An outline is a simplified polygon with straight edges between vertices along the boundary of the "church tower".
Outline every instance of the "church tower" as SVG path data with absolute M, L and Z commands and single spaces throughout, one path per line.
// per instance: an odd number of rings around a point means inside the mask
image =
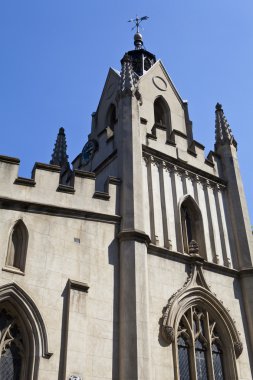
M 110 68 L 97 109 L 92 115 L 91 131 L 81 153 L 73 160 L 73 170 L 68 162 L 65 132 L 60 128 L 50 164 L 35 163 L 31 178 L 18 177 L 18 159 L 0 155 L 0 238 L 2 269 L 0 276 L 0 379 L 16 379 L 15 373 L 20 373 L 20 379 L 96 380 L 100 379 L 127 380 L 250 380 L 253 376 L 253 253 L 252 234 L 237 157 L 237 143 L 226 119 L 221 105 L 217 103 L 215 113 L 215 148 L 206 155 L 203 145 L 194 139 L 187 103 L 181 98 L 161 61 L 143 47 L 143 39 L 137 28 L 141 19 L 136 18 L 137 31 L 134 37 L 134 49 L 125 53 L 121 61 L 121 72 Z M 5 377 L 9 370 L 12 377 Z

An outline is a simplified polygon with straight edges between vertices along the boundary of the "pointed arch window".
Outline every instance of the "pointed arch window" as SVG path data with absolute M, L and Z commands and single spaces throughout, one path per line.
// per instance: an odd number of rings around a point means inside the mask
M 169 141 L 172 130 L 171 119 L 171 114 L 170 109 L 167 103 L 162 96 L 159 96 L 154 102 L 154 119 L 155 123 L 154 127 L 157 128 L 163 129 L 167 131 L 167 141 L 168 139 Z
M 183 200 L 180 206 L 180 211 L 182 232 L 183 252 L 190 254 L 190 247 L 193 246 L 197 249 L 196 253 L 198 253 L 206 259 L 206 250 L 205 245 L 203 224 L 201 212 L 195 200 L 188 194 Z
M 24 272 L 25 268 L 25 264 L 27 251 L 28 241 L 28 232 L 26 227 L 23 221 L 19 220 L 14 226 L 10 234 L 6 262 L 6 267 L 13 267 L 20 270 L 20 271 Z
M 196 379 L 201 380 L 225 380 L 223 369 L 222 342 L 218 334 L 214 329 L 215 323 L 209 316 L 208 312 L 192 306 L 182 317 L 178 327 L 177 340 L 179 375 L 180 380 Z
M 116 123 L 117 123 L 116 106 L 113 104 L 111 104 L 108 110 L 106 118 L 106 129 L 108 138 L 113 136 Z

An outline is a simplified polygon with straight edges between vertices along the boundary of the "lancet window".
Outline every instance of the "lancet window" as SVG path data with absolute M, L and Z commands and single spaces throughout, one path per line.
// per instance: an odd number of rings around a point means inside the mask
M 6 262 L 6 266 L 13 267 L 20 270 L 20 271 L 24 272 L 25 268 L 26 255 L 27 251 L 28 241 L 28 232 L 26 227 L 23 221 L 19 220 L 14 226 L 11 232 L 9 240 L 7 256 Z
M 112 136 L 114 132 L 115 124 L 117 123 L 116 108 L 114 104 L 111 104 L 108 110 L 106 118 L 106 126 L 107 134 L 108 138 Z
M 162 128 L 166 130 L 167 130 L 167 139 L 171 138 L 170 137 L 171 131 L 172 130 L 171 125 L 171 118 L 170 109 L 168 105 L 164 99 L 160 96 L 155 100 L 154 105 L 154 113 L 155 127 Z
M 225 380 L 224 372 L 223 351 L 223 345 L 222 340 L 219 335 L 219 331 L 215 321 L 210 317 L 208 312 L 196 307 L 191 307 L 182 317 L 179 324 L 177 335 L 177 348 L 178 356 L 179 376 L 180 380 L 188 380 L 192 379 L 203 380 Z
M 182 234 L 183 252 L 190 254 L 193 253 L 197 253 L 202 256 L 206 258 L 206 250 L 205 246 L 203 224 L 201 212 L 195 200 L 189 195 L 187 195 L 181 204 L 180 208 L 181 220 Z

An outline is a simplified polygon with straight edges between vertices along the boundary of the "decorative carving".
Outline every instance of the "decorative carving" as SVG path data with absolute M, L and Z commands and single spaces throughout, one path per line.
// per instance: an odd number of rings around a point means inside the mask
M 201 176 L 193 172 L 192 172 L 170 162 L 165 161 L 159 158 L 149 154 L 145 153 L 144 152 L 143 157 L 147 157 L 150 158 L 151 162 L 157 166 L 162 165 L 162 166 L 167 172 L 176 174 L 182 178 L 187 178 L 193 182 L 196 182 L 202 185 L 203 189 L 204 188 L 208 187 L 213 189 L 215 188 L 218 191 L 222 191 L 227 188 L 226 187 L 225 185 L 216 182 Z
M 237 359 L 241 354 L 243 350 L 243 344 L 240 340 L 235 342 L 234 343 L 234 348 L 236 356 Z
M 167 89 L 167 84 L 165 80 L 159 76 L 156 76 L 152 78 L 153 83 L 158 89 L 162 91 L 166 91 Z
M 198 255 L 199 253 L 199 248 L 198 244 L 195 240 L 191 240 L 191 242 L 189 244 L 189 254 L 192 255 Z
M 243 347 L 240 336 L 235 324 L 235 320 L 232 319 L 227 308 L 223 305 L 223 301 L 217 299 L 217 295 L 210 290 L 210 286 L 206 282 L 202 268 L 202 262 L 196 260 L 195 263 L 191 265 L 189 274 L 183 286 L 170 297 L 166 306 L 164 307 L 162 317 L 160 321 L 160 332 L 162 337 L 167 344 L 172 344 L 175 340 L 175 331 L 178 331 L 178 322 L 187 309 L 191 307 L 195 307 L 199 304 L 201 309 L 205 309 L 205 304 L 212 305 L 214 317 L 217 314 L 221 316 L 223 325 L 227 328 L 231 337 L 232 337 L 236 356 L 237 358 L 242 353 Z M 212 338 L 215 339 L 215 334 Z
M 175 331 L 173 327 L 169 326 L 163 326 L 162 330 L 160 331 L 162 331 L 162 335 L 165 341 L 169 344 L 172 344 L 170 343 L 174 342 L 175 338 Z
M 0 357 L 4 354 L 6 350 L 11 344 L 11 343 L 14 339 L 15 338 L 11 335 L 11 331 L 12 323 L 11 323 L 6 327 L 2 329 L 4 330 L 0 331 Z

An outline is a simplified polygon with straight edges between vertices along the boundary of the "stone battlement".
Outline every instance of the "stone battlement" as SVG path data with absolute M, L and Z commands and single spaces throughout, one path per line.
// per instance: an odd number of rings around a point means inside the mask
M 104 191 L 95 191 L 96 177 L 94 173 L 80 170 L 74 170 L 73 186 L 68 186 L 60 184 L 60 167 L 56 165 L 51 165 L 40 163 L 35 163 L 32 173 L 32 178 L 24 178 L 18 176 L 20 159 L 6 156 L 0 156 L 0 202 L 16 201 L 28 204 L 36 204 L 42 206 L 56 207 L 64 209 L 86 211 L 93 213 L 115 216 L 119 214 L 119 191 L 120 179 L 113 177 L 108 177 L 104 186 Z

